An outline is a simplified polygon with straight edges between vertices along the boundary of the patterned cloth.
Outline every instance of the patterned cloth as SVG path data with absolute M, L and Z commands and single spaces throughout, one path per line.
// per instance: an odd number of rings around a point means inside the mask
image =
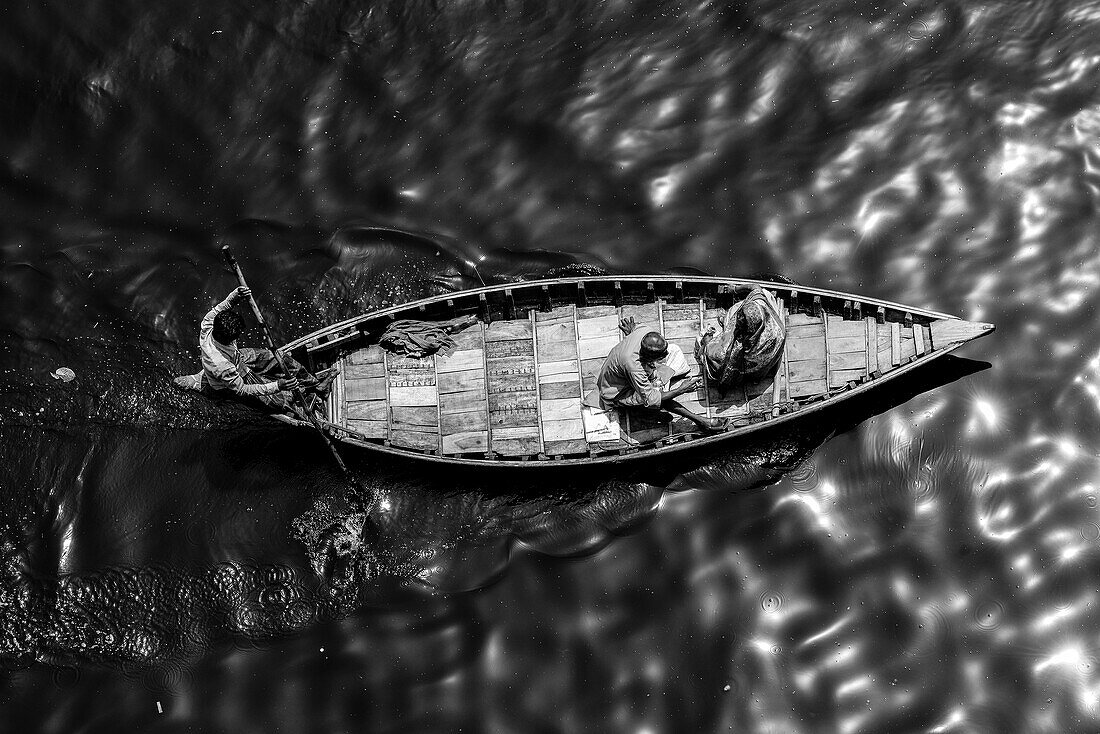
M 779 360 L 784 346 L 785 332 L 779 315 L 780 307 L 774 296 L 760 287 L 755 287 L 746 299 L 735 304 L 720 320 L 722 331 L 711 327 L 697 339 L 695 350 L 697 361 L 701 364 L 709 384 L 724 392 L 739 384 L 743 384 L 764 377 Z M 747 327 L 739 330 L 737 317 L 739 312 L 744 314 Z

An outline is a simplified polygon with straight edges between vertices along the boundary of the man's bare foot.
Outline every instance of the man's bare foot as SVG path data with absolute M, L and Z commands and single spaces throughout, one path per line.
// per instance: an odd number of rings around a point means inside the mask
M 729 423 L 728 419 L 722 418 L 709 418 L 707 419 L 701 419 L 697 424 L 705 431 L 715 433 L 727 430 Z

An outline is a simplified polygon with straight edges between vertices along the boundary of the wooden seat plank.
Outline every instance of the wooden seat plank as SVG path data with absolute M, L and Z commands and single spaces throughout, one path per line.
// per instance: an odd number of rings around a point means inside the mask
M 920 324 L 915 324 L 912 329 L 914 340 L 915 354 L 919 356 L 924 354 L 926 351 L 926 342 L 924 336 L 924 326 Z
M 489 440 L 490 451 L 505 456 L 515 456 L 539 453 L 537 374 L 535 359 L 535 319 L 531 316 L 522 321 L 496 322 L 486 329 L 485 355 Z
M 898 366 L 901 362 L 901 343 L 900 324 L 897 322 L 890 322 L 889 326 L 891 343 L 891 365 Z
M 387 354 L 385 358 L 386 371 L 387 397 L 389 405 L 389 440 L 395 446 L 420 450 L 439 450 L 438 407 L 439 397 L 435 367 L 435 356 L 422 358 L 399 355 Z M 428 415 L 434 413 L 434 419 L 431 425 L 427 425 Z M 422 410 L 406 410 L 411 408 L 419 408 Z
M 879 366 L 880 372 L 885 373 L 893 369 L 891 328 L 889 323 L 877 323 L 877 359 Z
M 637 327 L 642 328 L 646 327 L 657 330 L 662 333 L 661 316 L 660 306 L 656 303 L 648 303 L 644 304 L 626 304 L 621 307 L 619 317 L 622 319 L 633 318 Z M 618 327 L 618 320 L 616 319 L 615 326 Z
M 619 329 L 619 320 L 617 315 L 610 315 L 608 316 L 580 319 L 577 322 L 577 335 L 580 340 L 589 340 L 596 339 L 616 334 Z
M 877 324 L 874 317 L 865 317 L 865 345 L 868 374 L 872 374 L 879 371 L 878 360 L 877 331 Z
M 394 426 L 390 433 L 390 442 L 395 446 L 425 451 L 434 451 L 440 447 L 438 430 L 417 430 Z
M 474 370 L 480 370 L 483 366 L 484 354 L 482 348 L 455 351 L 446 356 L 436 355 L 436 368 L 437 374 Z
M 343 368 L 342 373 L 345 379 L 379 378 L 385 376 L 385 366 L 380 362 L 376 363 L 367 363 L 345 364 Z
M 441 395 L 449 393 L 476 390 L 484 391 L 486 386 L 484 366 L 459 372 L 445 372 L 437 375 L 438 390 Z
M 346 427 L 350 430 L 355 432 L 366 438 L 377 439 L 385 439 L 389 438 L 387 421 L 363 420 L 349 418 L 346 422 Z
M 788 315 L 787 323 L 788 329 L 802 325 L 817 325 L 821 324 L 821 319 L 819 316 L 800 313 L 792 313 Z
M 536 325 L 572 322 L 574 318 L 573 310 L 574 306 L 570 305 L 566 306 L 557 307 L 548 312 L 536 312 L 535 317 Z
M 576 376 L 560 376 L 563 377 L 573 377 L 567 381 L 540 383 L 538 390 L 540 400 L 544 401 L 549 400 L 570 398 L 579 407 L 581 397 L 581 392 L 580 383 Z
M 866 367 L 866 350 L 864 349 L 858 352 L 834 353 L 831 352 L 829 356 L 829 370 L 840 370 L 857 369 L 864 370 Z
M 853 338 L 861 340 L 865 337 L 865 327 L 863 321 L 857 321 L 845 320 L 841 317 L 836 315 L 830 314 L 828 319 L 829 325 L 830 352 L 839 351 L 855 351 L 846 349 L 840 350 L 835 349 L 833 345 L 835 340 Z
M 486 392 L 483 385 L 480 389 L 468 390 L 441 394 L 439 400 L 439 411 L 441 415 L 473 412 L 478 411 L 484 413 L 487 399 Z
M 824 380 L 826 373 L 826 367 L 823 361 L 814 360 L 800 360 L 788 362 L 789 377 L 792 383 L 814 380 Z
M 440 418 L 440 427 L 444 440 L 448 435 L 464 434 L 477 431 L 485 433 L 488 429 L 488 421 L 484 410 L 475 410 L 459 413 L 441 413 Z
M 901 361 L 904 363 L 916 355 L 914 332 L 913 328 L 903 325 L 900 331 L 901 335 L 900 345 L 901 349 Z
M 398 406 L 404 407 L 433 406 L 438 404 L 438 393 L 435 386 L 401 387 L 390 386 L 389 400 L 391 407 Z
M 549 378 L 558 375 L 564 375 L 571 376 L 575 378 L 579 369 L 579 362 L 576 358 L 569 360 L 546 362 L 540 361 L 540 369 L 539 376 L 540 382 L 557 381 Z
M 384 400 L 379 400 L 359 401 L 348 403 L 345 410 L 347 419 L 352 420 L 375 421 L 385 421 L 387 416 L 388 408 L 387 402 Z
M 865 326 L 861 323 L 859 326 L 861 333 L 857 336 L 852 336 L 836 337 L 830 332 L 829 347 L 829 354 L 853 353 L 857 352 L 862 353 L 866 353 L 866 339 Z
M 699 333 L 699 324 L 698 319 L 691 321 L 665 321 L 663 330 L 665 338 L 670 341 L 677 340 L 686 340 L 690 339 L 693 344 Z
M 557 455 L 576 455 L 587 454 L 590 447 L 588 442 L 583 437 L 578 439 L 564 440 L 553 440 L 547 439 L 544 443 L 544 449 L 545 453 L 552 456 Z
M 430 427 L 434 428 L 439 426 L 439 406 L 412 406 L 392 405 L 391 410 L 391 416 L 394 429 L 414 427 Z
M 444 435 L 442 439 L 442 451 L 446 454 L 458 454 L 474 452 L 482 453 L 488 450 L 488 438 L 486 430 L 469 431 Z
M 386 400 L 386 377 L 370 378 L 348 379 L 345 383 L 345 399 L 349 402 L 368 400 Z
M 590 338 L 578 340 L 578 356 L 582 361 L 594 359 L 604 359 L 621 339 L 615 333 L 598 338 Z
M 788 386 L 789 394 L 792 399 L 811 397 L 821 395 L 827 393 L 828 389 L 825 379 L 821 379 L 801 381 L 797 382 L 792 379 Z
M 548 443 L 556 441 L 565 441 L 584 438 L 584 429 L 583 422 L 578 413 L 578 417 L 561 420 L 552 420 L 544 421 L 543 429 L 544 440 Z
M 699 313 L 699 302 L 694 300 L 683 303 L 670 303 L 666 301 L 662 301 L 662 318 L 667 323 L 670 321 L 698 321 Z
M 611 315 L 617 317 L 618 311 L 617 307 L 610 305 L 599 305 L 595 306 L 587 306 L 583 307 L 579 306 L 576 309 L 576 316 L 579 321 L 583 319 L 597 318 Z
M 506 321 L 496 321 L 484 328 L 484 339 L 486 343 L 512 340 L 530 342 L 533 332 L 533 322 L 529 319 L 518 319 Z
M 829 374 L 829 388 L 845 387 L 849 382 L 860 382 L 867 372 L 862 369 L 846 369 L 844 370 L 831 370 Z
M 574 398 L 565 398 L 561 399 L 540 400 L 541 414 L 543 421 L 558 421 L 574 419 L 580 419 L 580 404 L 578 399 Z

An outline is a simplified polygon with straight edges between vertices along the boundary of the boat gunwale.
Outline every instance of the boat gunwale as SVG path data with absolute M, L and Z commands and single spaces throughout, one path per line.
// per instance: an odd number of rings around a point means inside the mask
M 865 304 L 885 307 L 895 310 L 932 319 L 959 319 L 953 315 L 861 295 L 795 284 L 744 278 L 726 278 L 710 276 L 644 275 L 610 275 L 606 276 L 576 276 L 515 282 L 441 294 L 373 311 L 321 328 L 291 341 L 279 348 L 280 352 L 287 353 L 299 348 L 311 341 L 375 319 L 404 311 L 459 298 L 474 297 L 485 294 L 547 286 L 597 282 L 688 283 L 698 283 L 714 285 L 757 286 L 776 292 L 796 291 L 800 294 L 819 295 L 841 300 L 853 300 Z

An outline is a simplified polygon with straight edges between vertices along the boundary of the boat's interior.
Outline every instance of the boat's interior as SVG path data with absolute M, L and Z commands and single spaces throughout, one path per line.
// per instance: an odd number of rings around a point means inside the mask
M 623 277 L 554 280 L 486 289 L 426 300 L 353 319 L 303 337 L 283 348 L 315 370 L 340 363 L 341 370 L 328 404 L 330 429 L 342 440 L 443 457 L 533 461 L 623 454 L 695 440 L 706 435 L 692 421 L 657 411 L 601 411 L 583 407 L 582 397 L 593 389 L 603 361 L 620 338 L 619 319 L 631 316 L 640 327 L 650 326 L 682 349 L 694 376 L 702 374 L 694 356 L 696 338 L 757 283 L 697 278 L 634 279 Z M 728 419 L 729 430 L 736 431 L 796 412 L 877 379 L 954 342 L 977 335 L 959 332 L 967 322 L 932 312 L 779 283 L 759 283 L 779 298 L 786 337 L 782 359 L 765 379 L 722 393 L 709 384 L 678 398 L 681 404 L 700 415 Z M 396 319 L 447 320 L 465 315 L 476 317 L 470 326 L 453 335 L 457 348 L 418 359 L 389 352 L 377 344 L 382 332 Z

